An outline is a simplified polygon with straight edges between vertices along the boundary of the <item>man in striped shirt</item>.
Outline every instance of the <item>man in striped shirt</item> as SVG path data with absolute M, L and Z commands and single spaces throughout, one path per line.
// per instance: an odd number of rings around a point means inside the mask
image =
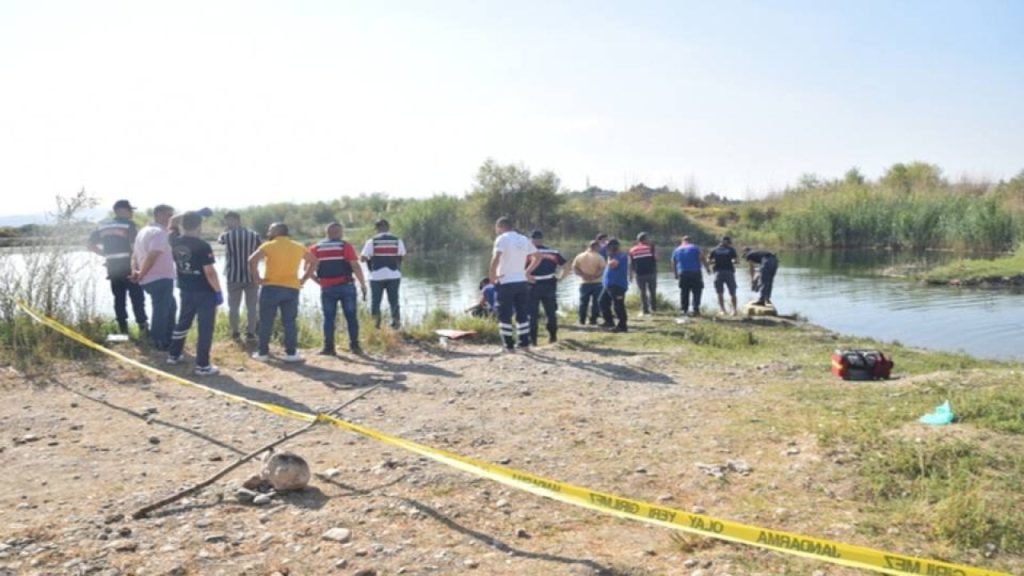
M 258 324 L 258 299 L 259 285 L 254 282 L 249 272 L 248 259 L 259 247 L 261 242 L 258 234 L 242 226 L 240 216 L 237 212 L 227 212 L 224 217 L 224 224 L 228 229 L 219 236 L 219 243 L 225 246 L 226 251 L 225 258 L 226 263 L 224 273 L 227 280 L 228 294 L 229 321 L 233 339 L 240 340 L 240 305 L 244 294 L 246 313 L 246 339 L 251 341 L 256 339 L 256 328 Z

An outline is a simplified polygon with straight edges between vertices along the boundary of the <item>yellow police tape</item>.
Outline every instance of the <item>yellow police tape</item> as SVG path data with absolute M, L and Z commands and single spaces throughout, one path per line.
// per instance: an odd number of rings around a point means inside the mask
M 479 477 L 487 478 L 533 494 L 623 518 L 654 524 L 685 532 L 702 535 L 836 564 L 890 574 L 921 574 L 933 576 L 1010 576 L 1004 573 L 938 561 L 895 554 L 873 549 L 781 531 L 757 527 L 701 514 L 690 513 L 604 493 L 523 472 L 434 448 L 387 434 L 325 414 L 314 415 L 226 393 L 165 372 L 137 361 L 98 344 L 77 332 L 19 302 L 21 309 L 38 322 L 88 347 L 143 370 L 178 383 L 279 415 L 307 422 L 317 421 L 407 450 Z

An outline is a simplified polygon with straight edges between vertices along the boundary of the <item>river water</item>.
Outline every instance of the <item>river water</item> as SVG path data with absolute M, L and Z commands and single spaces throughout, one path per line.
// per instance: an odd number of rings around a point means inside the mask
M 782 251 L 773 299 L 781 314 L 797 313 L 814 323 L 843 334 L 870 337 L 886 342 L 897 341 L 911 346 L 948 351 L 962 351 L 975 356 L 1008 360 L 1024 360 L 1024 294 L 999 291 L 927 286 L 881 274 L 883 270 L 918 265 L 948 258 L 942 253 L 925 257 L 881 252 L 790 252 Z M 490 254 L 485 252 L 452 255 L 408 256 L 404 264 L 401 294 L 402 316 L 410 322 L 437 308 L 459 313 L 476 302 L 478 281 L 486 274 Z M 95 287 L 97 309 L 102 313 L 110 312 L 112 299 L 106 286 L 101 259 L 83 251 L 80 256 L 95 263 L 78 271 L 79 283 Z M 659 291 L 678 307 L 678 291 L 669 266 L 663 260 L 658 285 Z M 571 275 L 558 286 L 560 303 L 575 307 L 577 283 Z M 319 305 L 319 287 L 309 282 L 302 291 L 303 308 L 312 309 Z M 749 290 L 749 276 L 742 269 L 738 274 L 740 304 L 755 297 Z M 706 278 L 704 305 L 709 312 L 718 308 L 710 278 Z

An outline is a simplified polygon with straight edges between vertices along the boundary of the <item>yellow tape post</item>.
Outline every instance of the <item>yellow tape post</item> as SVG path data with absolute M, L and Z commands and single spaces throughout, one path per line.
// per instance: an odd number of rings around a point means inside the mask
M 98 344 L 77 332 L 19 302 L 19 306 L 33 319 L 82 344 L 145 371 L 178 383 L 279 415 L 307 422 L 314 420 L 400 448 L 473 475 L 489 479 L 529 493 L 618 517 L 657 525 L 684 532 L 706 536 L 840 565 L 894 575 L 917 574 L 932 576 L 1010 576 L 1009 574 L 963 565 L 891 553 L 880 550 L 797 534 L 754 526 L 702 514 L 696 514 L 596 491 L 445 451 L 381 432 L 325 414 L 308 414 L 226 393 L 185 379 L 144 364 Z

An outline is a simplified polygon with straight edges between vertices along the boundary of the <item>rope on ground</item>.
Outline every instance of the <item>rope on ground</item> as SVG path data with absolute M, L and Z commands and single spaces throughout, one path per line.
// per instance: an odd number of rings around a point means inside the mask
M 159 501 L 141 508 L 131 514 L 132 519 L 139 519 L 144 518 L 154 511 L 183 498 L 196 493 L 209 486 L 235 469 L 259 455 L 311 430 L 323 421 L 318 419 L 311 422 L 305 426 L 288 433 L 277 439 L 241 457 L 205 480 Z M 381 386 L 379 384 L 366 389 L 356 396 L 328 413 L 331 416 L 337 416 L 346 407 L 377 389 Z

